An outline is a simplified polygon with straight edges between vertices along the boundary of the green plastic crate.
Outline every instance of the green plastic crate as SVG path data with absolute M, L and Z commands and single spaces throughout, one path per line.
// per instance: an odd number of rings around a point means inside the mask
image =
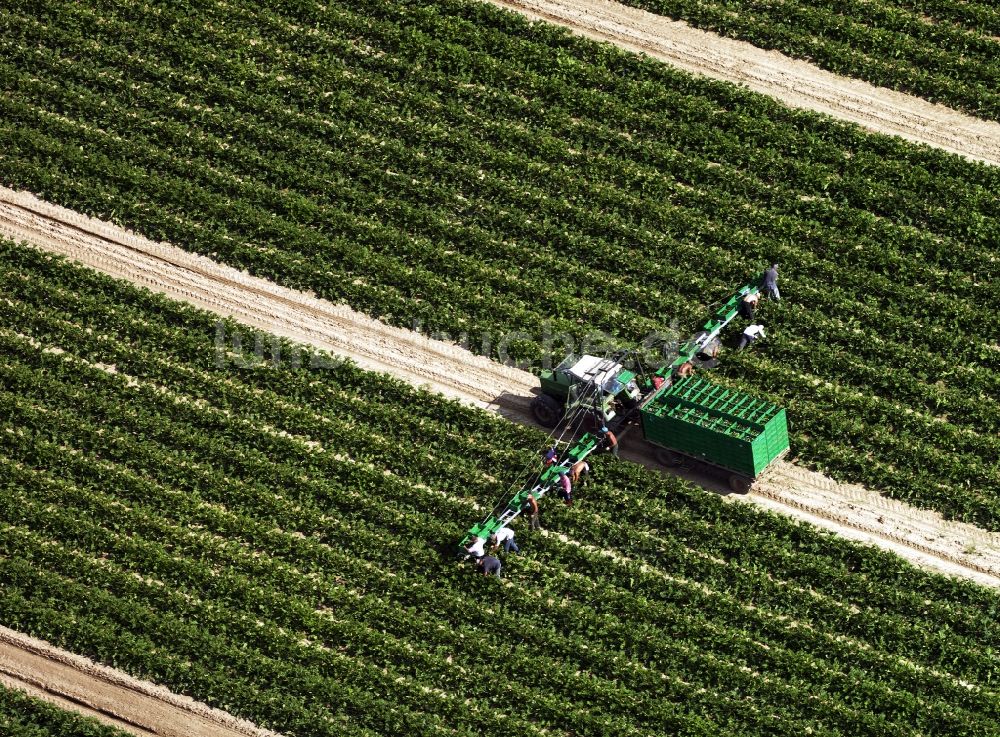
M 756 477 L 789 448 L 786 414 L 784 409 L 770 402 L 711 382 L 696 376 L 689 376 L 658 392 L 641 410 L 641 419 L 646 440 L 752 478 Z

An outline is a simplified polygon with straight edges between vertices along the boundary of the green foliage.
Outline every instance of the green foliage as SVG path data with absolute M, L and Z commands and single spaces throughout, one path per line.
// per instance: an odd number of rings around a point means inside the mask
M 882 87 L 906 91 L 986 119 L 1000 120 L 1000 12 L 994 4 L 959 0 L 791 0 L 776 2 L 754 0 L 625 0 L 625 4 L 687 21 L 692 25 L 811 61 L 835 73 L 858 77 Z
M 749 393 L 765 394 L 792 407 L 792 447 L 799 461 L 987 528 L 1000 527 L 998 370 L 996 340 L 982 309 L 995 301 L 1000 178 L 996 170 L 786 108 L 743 90 L 693 77 L 476 2 L 291 3 L 59 2 L 7 2 L 0 14 L 0 181 L 281 282 L 354 307 L 398 325 L 469 336 L 471 345 L 496 356 L 499 338 L 511 332 L 583 335 L 597 329 L 628 345 L 670 325 L 693 326 L 709 303 L 778 258 L 786 303 L 765 306 L 775 337 L 753 347 L 763 362 L 729 361 L 728 379 Z M 546 346 L 522 339 L 510 341 L 512 357 L 540 359 Z
M 26 248 L 0 242 L 0 419 L 0 621 L 291 735 L 456 734 L 566 733 L 612 735 L 991 734 L 1000 716 L 996 695 L 1000 600 L 994 592 L 917 571 L 886 553 L 853 545 L 623 462 L 595 458 L 593 477 L 572 508 L 543 505 L 544 535 L 518 527 L 523 554 L 505 558 L 503 581 L 483 578 L 450 557 L 454 540 L 541 443 L 539 433 L 344 364 L 313 368 L 218 359 L 213 318 Z
M 115 728 L 103 725 L 94 719 L 61 709 L 19 691 L 0 685 L 0 733 L 8 737 L 126 737 L 126 733 Z

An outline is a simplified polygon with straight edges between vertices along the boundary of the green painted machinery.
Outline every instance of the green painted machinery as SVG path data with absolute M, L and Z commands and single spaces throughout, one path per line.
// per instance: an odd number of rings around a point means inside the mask
M 555 369 L 542 371 L 540 375 L 541 393 L 533 399 L 531 407 L 536 420 L 544 427 L 556 427 L 565 414 L 567 407 L 579 407 L 590 412 L 596 421 L 606 424 L 614 419 L 618 412 L 614 405 L 630 407 L 638 403 L 642 393 L 636 381 L 637 373 L 625 368 L 616 357 L 604 358 L 588 355 L 570 354 Z
M 590 433 L 586 433 L 571 444 L 556 462 L 534 476 L 533 481 L 524 485 L 494 509 L 489 516 L 480 523 L 474 524 L 460 542 L 458 551 L 461 555 L 477 536 L 484 540 L 519 516 L 529 495 L 533 495 L 537 502 L 545 497 L 550 490 L 558 484 L 560 475 L 567 472 L 578 461 L 584 459 L 597 449 L 599 442 L 598 438 Z
M 748 284 L 741 287 L 717 307 L 701 329 L 678 347 L 678 354 L 672 362 L 651 374 L 639 374 L 624 367 L 621 362 L 631 355 L 633 351 L 622 351 L 611 357 L 569 355 L 554 369 L 542 371 L 539 376 L 541 392 L 532 400 L 531 408 L 536 421 L 544 427 L 556 427 L 567 413 L 580 407 L 580 396 L 586 396 L 587 404 L 583 407 L 606 425 L 622 412 L 632 410 L 653 390 L 659 388 L 662 382 L 670 382 L 678 368 L 688 362 L 699 365 L 712 358 L 720 349 L 719 334 L 738 315 L 740 302 L 745 296 L 759 291 L 755 285 Z
M 789 441 L 785 410 L 768 401 L 755 398 L 740 391 L 722 386 L 696 376 L 688 376 L 657 391 L 639 410 L 644 438 L 658 447 L 657 458 L 666 465 L 681 465 L 686 457 L 727 472 L 730 487 L 739 494 L 748 492 L 753 482 L 773 463 L 789 450 Z
M 700 329 L 678 348 L 678 355 L 672 363 L 656 371 L 655 375 L 665 378 L 670 378 L 682 364 L 689 362 L 696 363 L 700 354 L 706 354 L 711 357 L 717 353 L 720 347 L 719 336 L 724 328 L 739 314 L 739 305 L 746 295 L 759 293 L 758 287 L 750 283 L 741 287 L 726 300 L 719 305 Z
M 634 428 L 640 428 L 646 441 L 655 446 L 657 458 L 666 465 L 701 464 L 727 475 L 730 488 L 739 493 L 747 493 L 754 481 L 789 450 L 786 411 L 771 403 L 693 375 L 679 376 L 678 369 L 689 362 L 694 367 L 711 367 L 721 345 L 719 337 L 723 329 L 739 314 L 740 301 L 759 290 L 756 285 L 746 284 L 717 306 L 701 328 L 679 347 L 676 359 L 652 372 L 628 369 L 624 364 L 633 352 L 623 351 L 611 356 L 569 355 L 554 369 L 540 372 L 541 391 L 530 404 L 536 420 L 545 427 L 555 428 L 551 436 L 574 438 L 581 429 L 595 429 L 605 424 L 619 439 Z M 471 528 L 460 543 L 460 554 L 477 537 L 485 539 L 518 516 L 529 494 L 539 501 L 559 482 L 559 475 L 598 449 L 600 439 L 590 431 L 567 444 L 555 463 L 532 475 L 531 479 L 497 506 L 487 518 Z

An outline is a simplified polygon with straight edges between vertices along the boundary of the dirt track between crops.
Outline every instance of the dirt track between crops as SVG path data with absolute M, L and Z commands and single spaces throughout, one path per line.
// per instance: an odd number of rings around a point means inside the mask
M 133 678 L 121 672 L 59 649 L 42 641 L 0 626 L 0 684 L 18 689 L 67 709 L 71 709 L 141 737 L 281 737 L 276 733 L 266 730 L 151 683 Z
M 164 244 L 159 244 L 0 187 L 0 233 L 67 256 L 96 269 L 257 328 L 348 357 L 364 368 L 380 371 L 476 405 L 489 407 L 517 421 L 528 422 L 528 398 L 537 384 L 534 377 L 414 333 L 390 327 L 350 310 L 274 285 Z M 991 164 L 1000 164 L 1000 125 L 979 120 L 922 100 L 833 75 L 806 63 L 691 28 L 685 24 L 603 0 L 489 0 L 497 5 L 570 28 L 572 32 L 648 55 L 693 73 L 745 85 L 794 107 L 818 111 L 875 131 L 899 136 Z M 892 501 L 861 487 L 841 484 L 790 463 L 781 463 L 749 496 L 733 498 L 819 525 L 848 538 L 890 549 L 918 566 L 1000 587 L 1000 536 Z M 0 682 L 138 735 L 181 737 L 273 737 L 273 733 L 158 687 L 0 626 Z M 654 467 L 647 449 L 630 438 L 623 442 L 623 456 Z M 680 470 L 679 474 L 720 492 L 719 482 Z
M 883 133 L 922 143 L 994 165 L 1000 164 L 1000 123 L 981 120 L 925 100 L 824 71 L 807 62 L 796 60 L 775 51 L 762 50 L 746 43 L 693 28 L 687 24 L 607 0 L 487 0 L 493 4 L 541 20 L 563 26 L 574 33 L 649 56 L 689 72 L 737 84 L 779 100 L 791 107 L 816 111 Z
M 535 376 L 473 354 L 463 348 L 385 324 L 341 306 L 282 287 L 164 243 L 156 243 L 116 227 L 42 201 L 29 194 L 0 188 L 0 234 L 70 257 L 93 268 L 248 325 L 350 358 L 366 369 L 388 373 L 417 386 L 423 386 L 477 406 L 488 407 L 516 421 L 531 424 L 529 401 L 538 384 Z M 889 548 L 919 565 L 1000 587 L 1000 536 L 965 524 L 946 522 L 935 513 L 917 510 L 858 486 L 843 484 L 784 461 L 747 496 L 748 501 L 830 528 L 843 535 Z M 632 460 L 656 467 L 643 440 L 630 437 L 623 444 L 623 452 Z M 726 491 L 717 480 L 680 470 L 680 474 L 716 491 Z

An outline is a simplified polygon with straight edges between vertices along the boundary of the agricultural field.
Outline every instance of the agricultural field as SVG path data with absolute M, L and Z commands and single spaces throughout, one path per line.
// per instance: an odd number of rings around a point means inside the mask
M 96 720 L 68 712 L 18 691 L 9 689 L 0 684 L 0 732 L 7 737 L 99 737 L 127 737 L 125 732 L 99 724 Z
M 905 91 L 984 118 L 1000 121 L 1000 11 L 995 3 L 958 0 L 784 0 L 625 0 L 625 4 L 685 21 L 699 27 L 810 61 L 834 73 L 861 78 L 879 86 Z
M 989 529 L 1000 529 L 999 335 L 982 308 L 995 302 L 1000 176 L 997 170 L 787 108 L 758 95 L 695 77 L 478 3 L 455 0 L 316 4 L 307 2 L 10 2 L 0 12 L 0 182 L 335 301 L 342 301 L 393 324 L 462 336 L 487 354 L 538 363 L 546 357 L 545 334 L 566 334 L 574 344 L 597 331 L 609 344 L 632 345 L 675 325 L 680 333 L 694 327 L 709 304 L 779 260 L 785 301 L 766 305 L 770 339 L 727 361 L 722 380 L 787 405 L 798 462 Z
M 606 456 L 595 460 L 595 477 L 572 507 L 545 503 L 542 533 L 517 528 L 524 554 L 506 556 L 501 579 L 483 578 L 451 557 L 454 543 L 505 485 L 499 480 L 536 458 L 542 434 L 340 362 L 261 363 L 217 342 L 217 318 L 6 241 L 0 244 L 1 331 L 0 430 L 0 618 L 5 624 L 290 735 L 448 734 L 707 735 L 996 735 L 1000 595 L 994 591 L 918 571 L 889 555 L 714 496 L 682 482 Z

